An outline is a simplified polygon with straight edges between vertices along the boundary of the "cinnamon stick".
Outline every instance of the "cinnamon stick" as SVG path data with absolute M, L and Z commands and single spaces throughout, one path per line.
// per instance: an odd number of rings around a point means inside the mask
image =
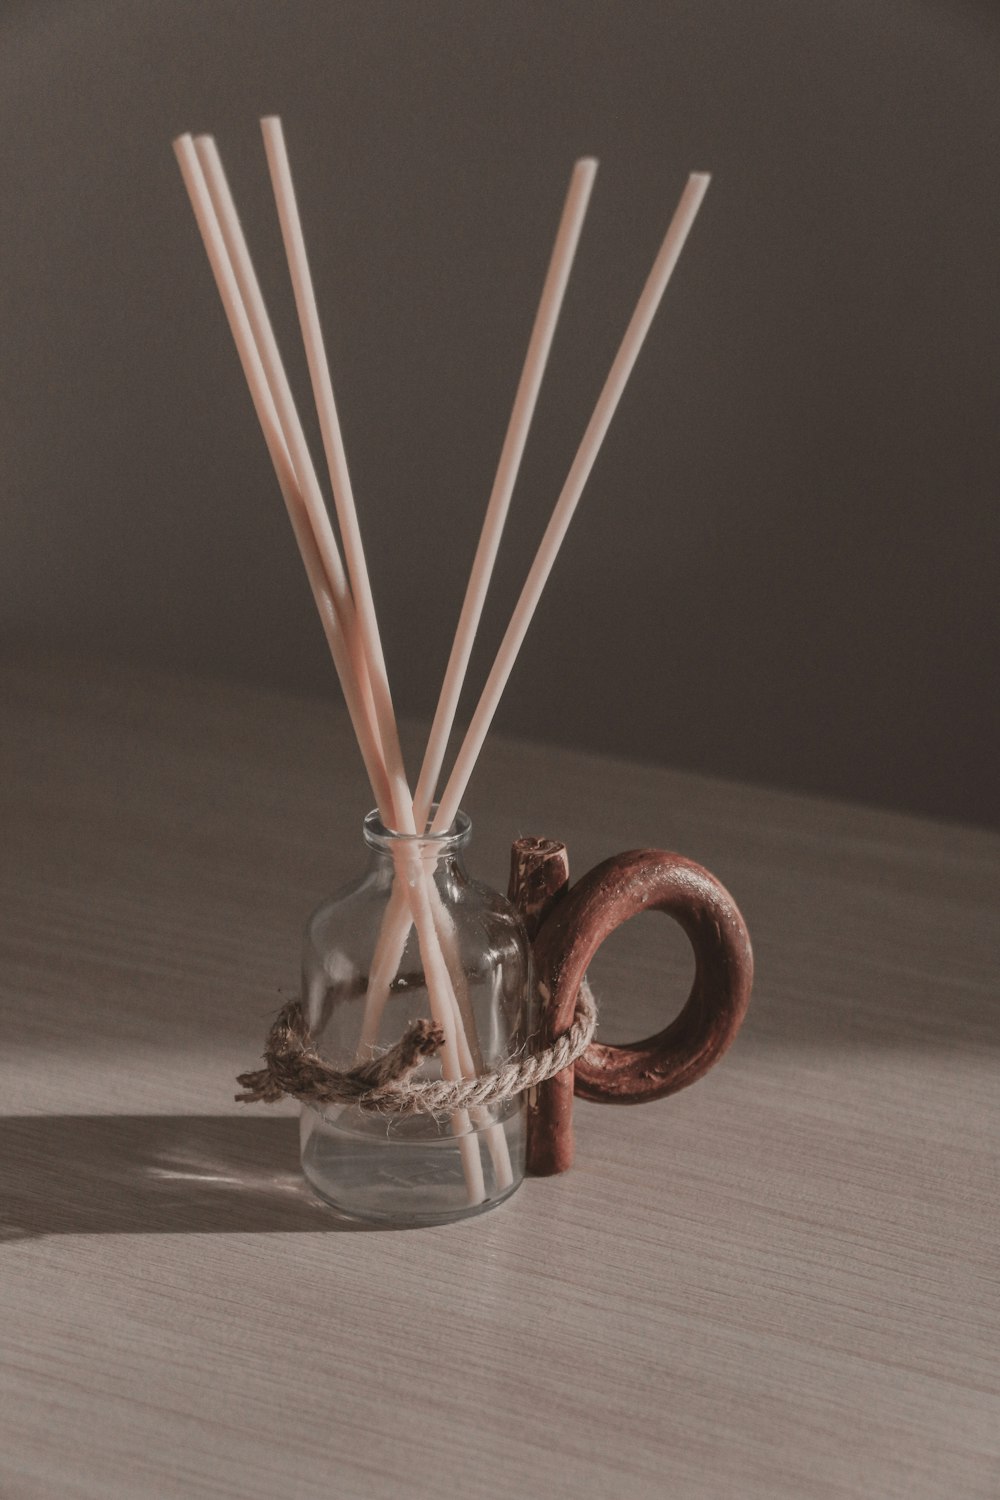
M 568 855 L 564 843 L 538 837 L 523 837 L 512 844 L 508 897 L 524 920 L 529 939 L 533 944 L 541 926 L 564 898 L 569 882 Z M 570 1066 L 555 1077 L 529 1091 L 527 1105 L 527 1171 L 533 1175 L 552 1175 L 567 1169 L 566 1142 L 572 1155 L 572 1123 L 574 1068 Z M 541 1005 L 540 1028 L 544 1044 L 553 1042 L 572 1025 L 573 1015 L 557 1017 L 552 1007 L 550 992 L 540 992 Z

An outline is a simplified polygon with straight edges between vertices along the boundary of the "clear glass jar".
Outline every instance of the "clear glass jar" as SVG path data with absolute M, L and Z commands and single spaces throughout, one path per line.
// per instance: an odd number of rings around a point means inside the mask
M 306 925 L 303 955 L 303 1008 L 318 1051 L 339 1070 L 351 1067 L 394 1045 L 414 1020 L 428 1016 L 444 1025 L 446 1045 L 412 1075 L 413 1080 L 469 1076 L 491 1069 L 520 1050 L 531 1030 L 528 942 L 521 919 L 504 896 L 469 877 L 462 858 L 472 827 L 462 812 L 446 835 L 405 835 L 386 829 L 375 812 L 368 814 L 363 829 L 369 856 L 366 874 L 317 908 Z M 365 1112 L 356 1106 L 301 1107 L 302 1170 L 314 1191 L 346 1217 L 398 1228 L 442 1223 L 484 1211 L 506 1199 L 524 1178 L 526 1098 L 521 1094 L 500 1104 L 458 1111 L 446 1118 Z

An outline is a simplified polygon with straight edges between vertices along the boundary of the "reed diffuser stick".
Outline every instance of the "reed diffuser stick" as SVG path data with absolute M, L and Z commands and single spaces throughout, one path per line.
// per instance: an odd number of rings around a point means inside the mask
M 317 544 L 326 571 L 352 661 L 363 709 L 375 739 L 379 738 L 369 675 L 357 626 L 356 614 L 343 564 L 311 456 L 218 149 L 212 136 L 198 135 L 193 142 L 253 334 Z
M 575 164 L 544 283 L 499 462 L 414 797 L 415 827 L 423 829 L 428 819 L 511 500 L 597 170 L 597 161 L 584 157 Z M 410 923 L 409 913 L 403 902 L 389 902 L 376 946 L 359 1049 L 363 1057 L 374 1046 L 383 1010 L 405 946 Z M 473 1065 L 479 1070 L 481 1061 L 473 1032 L 469 1037 Z
M 515 485 L 598 165 L 593 158 L 582 158 L 575 165 L 542 292 L 467 587 L 414 798 L 416 826 L 423 827 L 430 812 Z
M 438 806 L 433 826 L 437 832 L 450 826 L 459 807 L 525 635 L 600 448 L 654 316 L 709 185 L 710 175 L 697 173 L 690 176 L 597 403 L 539 547 Z
M 369 732 L 336 608 L 283 434 L 258 349 L 195 147 L 189 134 L 175 141 L 175 151 L 226 313 L 307 572 L 383 822 L 393 827 L 391 785 L 388 803 L 380 799 L 382 754 Z M 424 958 L 433 1017 L 446 1037 L 441 1050 L 442 1070 L 446 1078 L 457 1079 L 462 1076 L 455 1035 L 461 1020 L 435 932 L 427 895 L 418 877 L 410 887 L 413 917 Z M 485 1200 L 482 1164 L 467 1110 L 453 1115 L 452 1126 L 457 1137 L 471 1205 Z
M 308 261 L 304 239 L 281 122 L 275 115 L 261 120 L 266 153 L 306 354 L 350 581 L 357 612 L 359 631 L 367 664 L 392 798 L 395 830 L 411 834 L 417 831 L 413 818 L 412 796 L 407 782 L 353 492 Z
M 419 832 L 413 816 L 413 801 L 406 776 L 363 545 L 302 229 L 281 122 L 274 115 L 261 121 L 265 146 L 321 430 L 368 672 L 390 790 L 392 827 L 411 836 Z M 473 1054 L 433 917 L 432 881 L 418 864 L 408 885 L 409 899 L 425 969 L 432 1014 L 455 1044 L 455 1061 L 446 1046 L 442 1051 L 442 1067 L 470 1070 Z M 490 1132 L 489 1145 L 502 1176 L 510 1165 L 503 1132 Z M 460 1146 L 481 1173 L 477 1142 L 462 1138 L 469 1122 L 465 1114 L 465 1127 L 455 1124 Z
M 379 747 L 373 739 L 362 706 L 337 607 L 304 504 L 271 391 L 192 138 L 186 134 L 175 141 L 174 148 L 256 412 L 303 561 L 376 801 L 381 806 L 389 794 Z

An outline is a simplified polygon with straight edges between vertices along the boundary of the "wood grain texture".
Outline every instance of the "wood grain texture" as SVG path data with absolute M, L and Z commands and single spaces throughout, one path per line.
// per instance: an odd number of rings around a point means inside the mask
M 527 1182 L 505 1208 L 459 1226 L 408 1233 L 340 1232 L 299 1182 L 294 1108 L 257 1118 L 231 1102 L 232 1076 L 253 1060 L 274 1009 L 296 987 L 299 929 L 309 909 L 360 866 L 364 782 L 344 719 L 322 702 L 172 676 L 15 656 L 1 674 L 2 1039 L 0 1492 L 10 1500 L 190 1500 L 194 1497 L 531 1497 L 783 1500 L 994 1498 L 1000 1489 L 997 1260 L 999 839 L 977 831 L 495 739 L 472 786 L 473 872 L 502 888 L 511 837 L 530 828 L 557 831 L 580 871 L 619 849 L 652 845 L 681 849 L 737 891 L 756 949 L 755 998 L 735 1047 L 699 1087 L 638 1111 L 577 1104 L 578 1164 L 568 1176 Z M 670 948 L 661 918 L 633 921 L 599 951 L 592 970 L 605 1035 L 642 1036 L 662 1025 L 663 969 L 675 965 L 679 1006 L 688 962 Z

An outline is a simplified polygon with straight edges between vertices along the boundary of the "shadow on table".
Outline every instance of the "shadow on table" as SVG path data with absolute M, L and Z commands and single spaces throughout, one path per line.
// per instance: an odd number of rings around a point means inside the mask
M 365 1226 L 345 1221 L 311 1195 L 298 1170 L 298 1121 L 289 1117 L 254 1118 L 218 1116 L 11 1116 L 0 1120 L 0 1241 L 8 1242 L 51 1234 L 336 1232 L 364 1230 Z

